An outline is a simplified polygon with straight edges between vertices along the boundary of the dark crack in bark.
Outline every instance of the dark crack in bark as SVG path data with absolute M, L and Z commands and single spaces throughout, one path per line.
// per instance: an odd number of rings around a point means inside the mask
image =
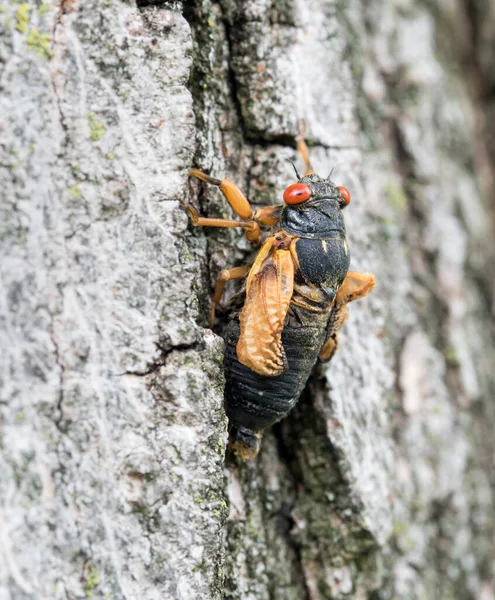
M 118 375 L 120 376 L 131 375 L 133 376 L 144 377 L 154 373 L 167 364 L 167 360 L 171 353 L 176 352 L 185 352 L 189 350 L 192 350 L 198 347 L 197 342 L 192 344 L 178 344 L 170 348 L 164 349 L 157 344 L 157 348 L 160 352 L 160 356 L 151 363 L 149 365 L 146 369 L 138 371 L 128 370 Z

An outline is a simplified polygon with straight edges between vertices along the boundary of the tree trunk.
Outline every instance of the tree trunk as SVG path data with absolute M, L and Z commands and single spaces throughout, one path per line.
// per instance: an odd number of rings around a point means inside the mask
M 2 428 L 0 542 L 2 553 L 1 599 L 312 600 L 352 598 L 494 599 L 494 445 L 495 409 L 494 285 L 495 11 L 488 0 L 430 2 L 350 0 L 203 0 L 185 1 L 63 0 L 55 3 L 9 2 L 0 11 L 1 373 Z M 182 205 L 188 201 L 208 216 L 229 216 L 229 208 L 216 189 L 187 182 L 191 165 L 240 184 L 255 207 L 276 203 L 294 176 L 286 157 L 298 162 L 295 143 L 300 119 L 305 119 L 314 169 L 351 190 L 352 202 L 345 212 L 353 270 L 374 272 L 379 283 L 370 296 L 352 306 L 337 355 L 328 366 L 318 366 L 294 413 L 265 435 L 260 456 L 249 464 L 226 455 L 227 424 L 223 409 L 223 341 L 206 327 L 211 288 L 221 267 L 245 264 L 253 254 L 241 231 L 193 229 Z

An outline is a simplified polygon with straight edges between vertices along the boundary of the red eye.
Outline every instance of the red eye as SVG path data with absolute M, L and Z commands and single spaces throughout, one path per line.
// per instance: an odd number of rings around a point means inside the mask
M 349 191 L 344 187 L 342 186 L 338 186 L 338 188 L 340 191 L 342 197 L 346 205 L 349 205 L 351 200 L 351 196 Z
M 283 197 L 284 201 L 288 204 L 297 204 L 302 202 L 308 199 L 311 195 L 311 189 L 306 185 L 301 183 L 297 183 L 289 186 L 285 191 Z

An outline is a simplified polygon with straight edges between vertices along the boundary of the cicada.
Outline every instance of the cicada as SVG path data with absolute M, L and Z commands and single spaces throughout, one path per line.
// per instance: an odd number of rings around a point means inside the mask
M 210 314 L 210 326 L 213 326 L 216 306 L 221 299 L 225 284 L 229 280 L 246 278 L 244 303 L 241 309 L 234 312 L 226 330 L 225 362 L 225 408 L 229 421 L 229 436 L 231 447 L 243 459 L 254 458 L 259 451 L 263 431 L 286 416 L 296 404 L 317 360 L 330 361 L 338 347 L 338 332 L 348 318 L 348 303 L 367 295 L 376 284 L 373 274 L 348 272 L 350 261 L 343 211 L 350 204 L 350 194 L 347 189 L 317 175 L 311 167 L 307 145 L 301 134 L 297 144 L 305 166 L 304 176 L 300 177 L 295 167 L 297 181 L 286 188 L 283 194 L 284 204 L 262 208 L 254 212 L 242 191 L 229 179 L 215 179 L 194 168 L 188 174 L 218 188 L 240 219 L 230 220 L 200 217 L 194 207 L 186 206 L 195 226 L 244 227 L 247 239 L 261 246 L 252 265 L 232 268 L 221 272 L 214 294 Z M 269 235 L 262 237 L 261 227 L 270 228 Z

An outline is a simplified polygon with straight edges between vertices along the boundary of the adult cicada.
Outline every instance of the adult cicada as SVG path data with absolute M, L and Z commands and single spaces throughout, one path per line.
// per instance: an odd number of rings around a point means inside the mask
M 226 332 L 225 365 L 225 407 L 229 422 L 230 443 L 235 452 L 245 460 L 258 454 L 263 430 L 286 416 L 295 405 L 317 360 L 329 361 L 338 348 L 338 331 L 347 320 L 348 312 L 347 304 L 368 294 L 376 283 L 372 274 L 348 272 L 350 257 L 342 211 L 350 202 L 350 195 L 347 189 L 317 175 L 311 168 L 307 146 L 302 135 L 297 144 L 305 166 L 305 174 L 301 178 L 295 169 L 298 182 L 288 186 L 283 194 L 284 204 L 262 208 L 254 212 L 240 189 L 228 179 L 217 180 L 194 168 L 189 172 L 191 176 L 218 187 L 240 220 L 230 220 L 200 217 L 194 208 L 186 206 L 196 226 L 245 227 L 247 240 L 259 244 L 262 240 L 260 226 L 271 227 L 270 233 L 264 240 L 253 264 L 222 271 L 215 290 L 210 315 L 210 325 L 213 326 L 215 311 L 227 280 L 246 278 L 244 303 L 240 310 L 234 311 Z

